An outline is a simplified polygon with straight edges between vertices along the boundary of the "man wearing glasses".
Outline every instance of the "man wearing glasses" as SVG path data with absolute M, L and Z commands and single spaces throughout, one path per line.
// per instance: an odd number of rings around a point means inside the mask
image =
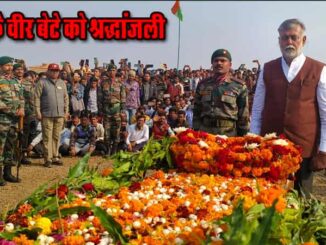
M 284 21 L 278 29 L 279 35 L 279 43 L 282 56 L 265 64 L 263 69 L 258 78 L 256 91 L 253 104 L 251 129 L 250 131 L 257 134 L 263 135 L 274 132 L 278 134 L 283 134 L 296 144 L 302 146 L 302 151 L 303 161 L 300 168 L 296 174 L 295 185 L 295 189 L 301 189 L 305 195 L 309 197 L 312 191 L 313 175 L 313 171 L 320 170 L 326 168 L 326 70 L 324 64 L 311 58 L 305 56 L 302 52 L 304 46 L 306 42 L 305 29 L 305 25 L 300 21 L 296 19 L 290 19 Z

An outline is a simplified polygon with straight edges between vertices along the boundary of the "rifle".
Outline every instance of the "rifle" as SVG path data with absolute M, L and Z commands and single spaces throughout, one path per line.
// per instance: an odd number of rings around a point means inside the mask
M 21 163 L 23 156 L 23 148 L 22 144 L 23 138 L 23 130 L 24 116 L 20 116 L 19 119 L 18 130 L 17 128 L 18 137 L 16 143 L 16 152 L 17 168 L 17 180 L 19 180 L 19 171 L 21 164 Z

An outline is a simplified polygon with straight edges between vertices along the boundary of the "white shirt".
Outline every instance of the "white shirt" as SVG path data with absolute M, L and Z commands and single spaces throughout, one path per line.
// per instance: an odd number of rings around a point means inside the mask
M 97 90 L 92 88 L 91 88 L 89 92 L 89 98 L 87 108 L 89 110 L 92 112 L 96 112 L 98 111 L 97 98 Z
M 103 140 L 104 140 L 104 135 L 105 131 L 104 133 L 104 128 L 102 124 L 98 123 L 97 124 L 95 128 L 96 130 L 96 141 Z
M 263 79 L 263 68 L 258 78 L 254 99 L 252 111 L 252 119 L 250 128 L 250 132 L 256 134 L 260 134 L 261 130 L 262 116 L 262 112 L 264 108 L 265 96 L 266 92 L 265 83 Z M 317 87 L 317 99 L 319 110 L 319 114 L 321 122 L 321 136 L 319 148 L 320 151 L 326 152 L 326 66 L 324 66 L 321 73 L 320 80 Z M 289 67 L 282 56 L 282 69 L 289 83 L 292 82 L 295 77 L 299 72 L 304 64 L 306 58 L 302 53 L 292 61 Z
M 149 137 L 149 128 L 145 123 L 141 130 L 136 130 L 136 124 L 133 124 L 128 127 L 128 136 L 126 140 L 126 144 L 129 145 L 131 140 L 136 142 L 136 144 L 140 144 L 140 143 L 148 141 Z

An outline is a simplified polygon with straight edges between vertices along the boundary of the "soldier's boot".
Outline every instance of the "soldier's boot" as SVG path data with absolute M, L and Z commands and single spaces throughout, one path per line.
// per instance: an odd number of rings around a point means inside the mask
M 111 156 L 112 146 L 110 145 L 108 145 L 107 148 L 106 156 L 109 157 Z
M 111 155 L 112 154 L 113 155 L 117 152 L 118 148 L 118 144 L 116 143 L 114 143 L 112 147 Z
M 32 163 L 30 159 L 29 159 L 27 155 L 28 155 L 27 152 L 24 152 L 23 154 L 23 158 L 21 160 L 21 164 L 26 165 L 30 165 Z
M 3 178 L 3 170 L 1 165 L 0 167 L 0 186 L 2 186 L 6 185 L 6 182 Z
M 8 181 L 9 182 L 16 183 L 20 182 L 20 179 L 18 179 L 14 176 L 13 176 L 11 171 L 12 167 L 13 166 L 4 166 L 3 176 L 4 180 Z
M 11 158 L 5 158 L 3 162 L 4 164 L 4 166 L 16 166 L 16 162 Z

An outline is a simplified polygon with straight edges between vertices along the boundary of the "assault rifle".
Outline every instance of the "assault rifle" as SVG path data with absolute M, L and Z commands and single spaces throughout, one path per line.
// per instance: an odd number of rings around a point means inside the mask
M 18 130 L 17 128 L 18 137 L 16 143 L 15 151 L 15 155 L 17 162 L 17 180 L 19 180 L 19 171 L 21 164 L 21 163 L 23 156 L 23 144 L 22 146 L 23 138 L 23 128 L 24 118 L 25 117 L 21 116 L 19 118 Z

